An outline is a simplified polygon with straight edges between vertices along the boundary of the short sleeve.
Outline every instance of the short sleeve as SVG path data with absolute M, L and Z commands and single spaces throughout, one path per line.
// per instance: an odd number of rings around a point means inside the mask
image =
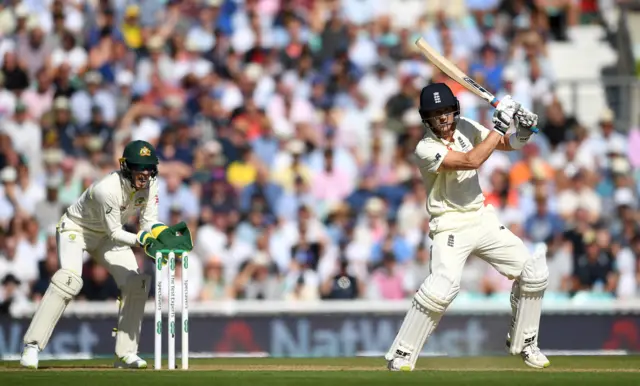
M 417 163 L 420 169 L 424 169 L 432 173 L 436 173 L 449 150 L 442 143 L 438 143 L 432 140 L 425 138 L 419 142 L 415 149 L 414 154 Z
M 476 146 L 487 138 L 491 131 L 478 122 L 468 118 L 461 118 L 458 126 L 458 130 L 464 132 L 468 138 L 473 138 L 474 144 L 472 145 Z

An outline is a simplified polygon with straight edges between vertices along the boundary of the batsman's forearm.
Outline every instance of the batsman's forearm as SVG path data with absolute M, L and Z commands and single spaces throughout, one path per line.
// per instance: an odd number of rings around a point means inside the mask
M 467 156 L 474 166 L 478 168 L 485 162 L 496 148 L 496 147 L 501 141 L 503 137 L 497 131 L 493 130 L 487 137 L 486 139 L 479 144 L 467 154 Z
M 496 148 L 496 150 L 503 151 L 511 151 L 518 150 L 518 148 L 517 148 L 512 145 L 513 141 L 517 141 L 517 137 L 516 137 L 515 133 L 511 133 L 504 135 L 498 144 Z

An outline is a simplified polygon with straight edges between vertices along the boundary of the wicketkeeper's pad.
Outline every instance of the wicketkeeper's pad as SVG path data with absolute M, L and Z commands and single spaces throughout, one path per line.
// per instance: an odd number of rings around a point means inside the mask
M 136 354 L 138 349 L 141 325 L 144 314 L 144 310 L 145 304 L 148 298 L 149 288 L 151 281 L 151 276 L 144 274 L 130 275 L 126 283 L 121 289 L 121 294 L 118 321 L 118 326 L 116 332 L 115 354 L 120 358 L 130 354 Z
M 24 344 L 36 344 L 42 352 L 45 348 L 58 321 L 66 308 L 67 304 L 81 291 L 83 284 L 82 278 L 75 273 L 67 269 L 60 269 L 54 274 L 48 287 L 40 303 L 28 329 L 24 337 Z

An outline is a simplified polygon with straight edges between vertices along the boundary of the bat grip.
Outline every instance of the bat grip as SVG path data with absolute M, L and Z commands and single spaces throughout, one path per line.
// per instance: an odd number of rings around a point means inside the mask
M 500 101 L 496 98 L 494 96 L 494 98 L 490 103 L 493 107 L 497 107 Z M 535 133 L 539 133 L 539 129 L 537 127 L 533 127 L 529 129 Z

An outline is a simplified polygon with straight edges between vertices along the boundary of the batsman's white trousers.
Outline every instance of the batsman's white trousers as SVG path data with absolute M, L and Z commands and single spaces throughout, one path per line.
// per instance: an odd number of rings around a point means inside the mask
M 525 262 L 530 254 L 523 241 L 500 222 L 494 208 L 490 205 L 477 212 L 461 216 L 451 216 L 446 219 L 434 219 L 431 232 L 433 242 L 431 252 L 431 274 L 442 273 L 459 283 L 467 259 L 470 255 L 474 255 L 484 260 L 495 268 L 499 272 L 510 279 L 514 279 L 520 276 Z
M 63 215 L 60 221 L 57 233 L 57 246 L 58 257 L 61 268 L 68 269 L 81 276 L 82 272 L 84 251 L 88 252 L 93 259 L 106 268 L 113 277 L 119 288 L 125 285 L 129 276 L 139 273 L 137 261 L 131 247 L 114 243 L 107 235 L 96 233 L 82 228 Z

